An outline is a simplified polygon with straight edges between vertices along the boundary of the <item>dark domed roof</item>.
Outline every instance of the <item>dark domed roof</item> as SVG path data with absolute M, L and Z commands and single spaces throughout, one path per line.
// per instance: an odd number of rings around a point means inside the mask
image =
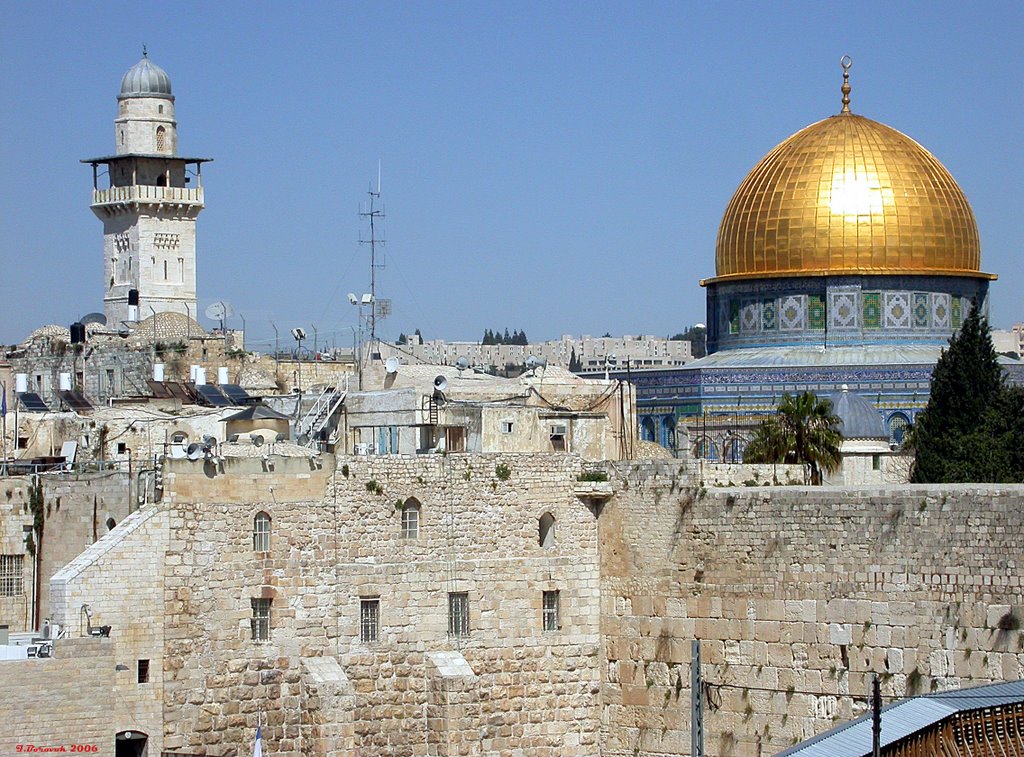
M 857 438 L 868 439 L 888 439 L 889 435 L 886 430 L 884 420 L 876 408 L 867 400 L 859 394 L 849 391 L 848 387 L 844 384 L 841 391 L 829 397 L 833 406 L 833 413 L 840 418 L 841 422 L 840 430 L 844 438 L 849 439 Z
M 167 73 L 159 67 L 151 63 L 144 52 L 144 57 L 126 72 L 122 79 L 121 88 L 118 99 L 138 97 L 160 97 L 172 99 L 171 81 Z

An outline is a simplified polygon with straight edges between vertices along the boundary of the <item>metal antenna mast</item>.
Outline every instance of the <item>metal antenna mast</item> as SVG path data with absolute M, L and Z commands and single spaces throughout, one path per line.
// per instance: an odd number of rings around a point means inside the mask
M 371 271 L 370 292 L 372 300 L 370 304 L 370 314 L 369 318 L 371 342 L 376 342 L 376 325 L 378 310 L 376 291 L 376 273 L 378 268 L 384 268 L 384 261 L 377 262 L 376 248 L 378 244 L 384 246 L 385 240 L 376 238 L 375 226 L 377 219 L 383 220 L 385 216 L 383 210 L 376 207 L 376 203 L 380 201 L 380 162 L 378 168 L 378 178 L 376 192 L 372 187 L 368 190 L 369 200 L 369 211 L 360 212 L 359 216 L 369 218 L 370 230 L 370 236 L 368 240 L 360 239 L 360 244 L 369 244 L 371 252 Z

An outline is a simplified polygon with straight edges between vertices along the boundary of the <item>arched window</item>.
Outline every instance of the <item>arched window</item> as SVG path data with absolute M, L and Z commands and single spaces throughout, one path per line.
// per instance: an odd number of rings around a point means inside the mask
M 717 446 L 709 437 L 704 437 L 696 442 L 693 453 L 694 457 L 716 461 L 719 459 Z
M 161 151 L 165 149 L 165 141 L 166 131 L 163 126 L 158 126 L 156 130 L 156 150 Z
M 114 518 L 111 517 L 106 520 L 106 526 L 110 532 L 116 526 L 116 522 Z
M 896 413 L 889 418 L 890 441 L 896 444 L 902 444 L 906 434 L 907 429 L 910 424 L 909 418 L 904 413 Z
M 729 437 L 723 444 L 723 462 L 730 463 L 743 463 L 743 455 L 746 445 L 746 440 L 739 437 Z
M 163 114 L 164 110 L 164 106 L 161 104 L 162 105 L 158 105 L 158 112 L 159 114 Z
M 656 436 L 655 425 L 653 419 L 649 417 L 642 418 L 640 425 L 640 431 L 641 439 L 645 441 L 655 441 Z
M 661 422 L 660 436 L 661 436 L 660 442 L 663 447 L 670 450 L 675 450 L 676 444 L 676 422 L 674 416 L 668 415 L 662 417 Z
M 414 498 L 409 498 L 402 507 L 401 516 L 401 537 L 405 539 L 417 539 L 418 535 L 420 518 L 421 504 Z
M 257 552 L 268 552 L 270 547 L 271 517 L 265 512 L 261 511 L 254 516 L 253 527 L 253 549 Z
M 544 513 L 539 520 L 539 545 L 546 548 L 554 546 L 555 536 L 555 517 L 550 513 Z

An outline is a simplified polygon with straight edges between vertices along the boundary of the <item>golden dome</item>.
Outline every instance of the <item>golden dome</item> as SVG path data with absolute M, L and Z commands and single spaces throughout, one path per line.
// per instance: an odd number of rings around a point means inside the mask
M 946 168 L 920 144 L 895 129 L 848 111 L 848 84 L 842 113 L 806 127 L 777 146 L 758 163 L 737 189 L 724 215 L 716 243 L 716 281 L 795 275 L 926 274 L 996 278 L 980 272 L 980 245 L 976 221 L 966 197 Z

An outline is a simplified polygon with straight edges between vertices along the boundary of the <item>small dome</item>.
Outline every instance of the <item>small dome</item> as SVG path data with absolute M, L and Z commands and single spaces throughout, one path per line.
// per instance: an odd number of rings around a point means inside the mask
M 119 99 L 139 97 L 158 97 L 173 99 L 170 79 L 167 73 L 159 67 L 151 63 L 145 53 L 143 58 L 126 72 L 122 79 Z
M 203 337 L 208 335 L 198 322 L 183 314 L 167 311 L 162 311 L 134 324 L 133 336 L 140 338 L 144 342 L 182 340 L 192 337 Z
M 829 397 L 833 406 L 833 413 L 841 419 L 840 430 L 845 439 L 888 439 L 889 435 L 886 430 L 883 418 L 874 406 L 860 394 L 850 391 L 844 384 L 841 391 Z

